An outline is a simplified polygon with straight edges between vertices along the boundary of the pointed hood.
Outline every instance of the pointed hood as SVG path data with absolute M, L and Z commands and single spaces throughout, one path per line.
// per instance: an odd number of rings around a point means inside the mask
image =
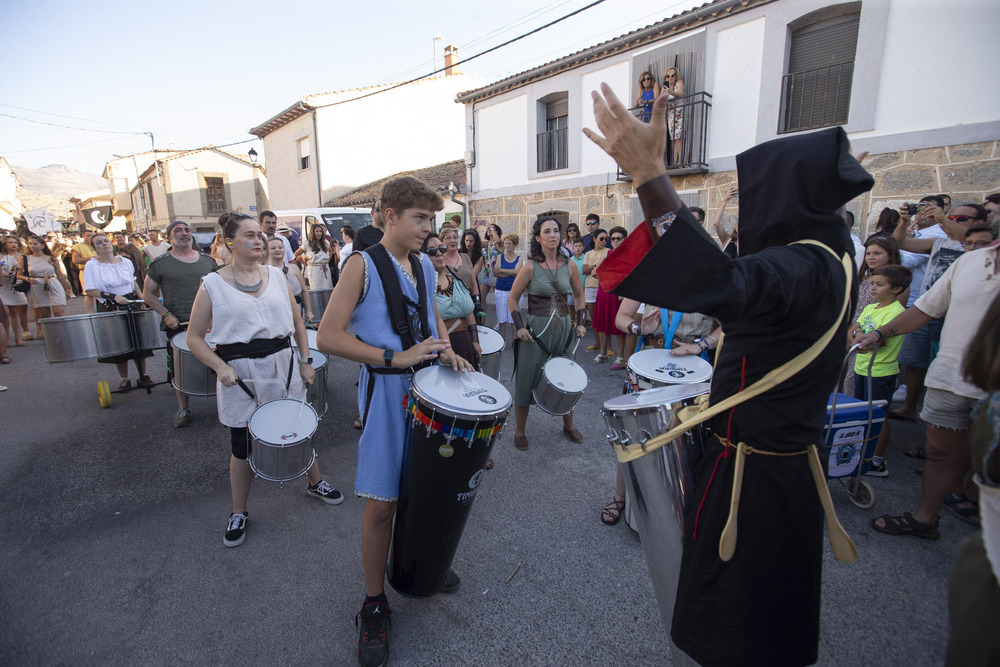
M 742 257 L 772 246 L 781 245 L 804 239 L 813 239 L 823 242 L 840 255 L 852 247 L 846 222 L 840 209 L 850 200 L 872 188 L 874 179 L 851 154 L 848 138 L 842 128 L 837 127 L 812 133 L 769 141 L 745 151 L 737 156 L 739 192 L 739 252 Z

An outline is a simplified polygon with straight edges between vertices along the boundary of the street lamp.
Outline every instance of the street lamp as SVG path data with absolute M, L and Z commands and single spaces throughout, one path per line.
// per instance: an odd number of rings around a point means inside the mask
M 248 151 L 248 155 L 250 159 L 253 164 L 256 164 L 258 159 L 258 154 L 257 152 L 254 148 L 250 147 L 252 148 Z

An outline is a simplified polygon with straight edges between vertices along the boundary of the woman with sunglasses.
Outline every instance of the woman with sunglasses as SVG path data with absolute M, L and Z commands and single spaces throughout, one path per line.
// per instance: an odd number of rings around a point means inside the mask
M 617 341 L 617 351 L 611 369 L 616 370 L 624 369 L 627 358 L 625 334 L 616 326 L 615 321 L 621 298 L 598 287 L 595 304 L 593 321 L 595 332 L 599 333 L 603 344 L 600 352 L 595 358 L 594 363 L 599 363 L 613 356 L 611 341 L 613 336 Z M 628 233 L 624 227 L 614 226 L 608 234 L 612 248 L 607 252 L 609 256 L 624 240 Z
M 639 89 L 633 105 L 636 108 L 642 107 L 642 112 L 639 117 L 642 122 L 647 123 L 650 121 L 653 102 L 660 93 L 660 88 L 650 71 L 644 71 L 640 76 L 638 81 Z
M 478 333 L 474 316 L 474 303 L 470 289 L 452 268 L 446 265 L 446 255 L 448 247 L 437 234 L 432 232 L 425 238 L 421 251 L 429 256 L 436 270 L 437 282 L 435 295 L 438 311 L 448 331 L 452 350 L 471 363 L 474 367 L 478 367 L 481 351 L 478 340 Z
M 596 324 L 594 309 L 598 295 L 599 283 L 596 271 L 599 266 L 607 256 L 608 233 L 602 229 L 598 229 L 590 234 L 594 245 L 593 249 L 585 253 L 583 267 L 586 312 L 591 322 Z M 606 342 L 595 325 L 595 343 L 587 347 L 587 351 L 599 350 L 598 354 L 594 359 L 594 363 L 602 363 L 607 357 L 604 353 Z
M 483 249 L 483 267 L 480 274 L 481 302 L 485 306 L 490 289 L 495 287 L 496 281 L 494 270 L 496 259 L 503 251 L 501 239 L 502 232 L 496 223 L 485 226 L 485 245 Z M 497 312 L 499 318 L 499 309 Z
M 568 223 L 565 232 L 565 236 L 562 242 L 562 249 L 563 247 L 570 258 L 574 255 L 574 241 L 582 239 L 578 225 L 574 223 Z
M 666 115 L 669 135 L 673 142 L 673 165 L 681 165 L 681 149 L 684 120 L 683 108 L 676 107 L 674 100 L 683 97 L 685 93 L 684 81 L 680 79 L 678 68 L 669 66 L 664 72 L 661 93 L 667 95 L 668 105 Z

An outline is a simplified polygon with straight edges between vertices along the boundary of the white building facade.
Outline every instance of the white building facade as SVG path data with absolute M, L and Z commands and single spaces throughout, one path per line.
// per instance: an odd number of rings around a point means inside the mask
M 307 96 L 249 132 L 263 139 L 273 207 L 279 209 L 321 205 L 361 185 L 394 173 L 412 170 L 456 159 L 465 152 L 464 109 L 454 101 L 457 93 L 482 85 L 481 78 L 459 74 L 455 66 L 451 74 L 399 86 L 392 84 Z
M 164 229 L 172 220 L 184 220 L 193 230 L 203 232 L 216 231 L 217 219 L 222 213 L 233 211 L 255 216 L 261 211 L 270 208 L 266 177 L 261 166 L 251 163 L 246 157 L 229 153 L 216 147 L 178 153 L 156 159 L 139 177 L 138 184 L 130 191 L 134 225 L 137 230 Z
M 583 126 L 596 129 L 590 95 L 604 81 L 631 108 L 641 72 L 650 71 L 659 81 L 667 67 L 676 66 L 685 85 L 685 95 L 674 104 L 683 119 L 681 159 L 675 164 L 668 139 L 668 170 L 687 205 L 706 208 L 710 220 L 729 187 L 736 185 L 735 155 L 757 144 L 786 135 L 840 124 L 849 133 L 854 151 L 871 153 L 864 163 L 877 179 L 873 190 L 850 204 L 863 235 L 882 209 L 928 194 L 949 193 L 955 201 L 982 202 L 983 195 L 1000 189 L 1000 98 L 983 74 L 998 70 L 1000 56 L 988 46 L 1000 20 L 1000 4 L 986 0 L 950 4 L 945 12 L 934 0 L 866 0 L 831 4 L 828 0 L 720 0 L 704 6 L 457 97 L 466 109 L 466 137 L 469 153 L 470 217 L 499 223 L 504 230 L 525 234 L 539 213 L 553 213 L 582 225 L 583 215 L 599 213 L 604 229 L 619 223 L 630 229 L 643 218 L 630 180 L 603 151 L 581 134 Z M 930 25 L 939 44 L 925 49 L 914 37 L 924 33 Z

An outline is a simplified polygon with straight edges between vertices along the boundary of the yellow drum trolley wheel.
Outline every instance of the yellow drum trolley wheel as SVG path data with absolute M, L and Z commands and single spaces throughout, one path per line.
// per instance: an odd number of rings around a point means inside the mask
M 112 399 L 108 381 L 99 381 L 97 384 L 100 404 L 102 408 L 107 408 L 112 406 Z

